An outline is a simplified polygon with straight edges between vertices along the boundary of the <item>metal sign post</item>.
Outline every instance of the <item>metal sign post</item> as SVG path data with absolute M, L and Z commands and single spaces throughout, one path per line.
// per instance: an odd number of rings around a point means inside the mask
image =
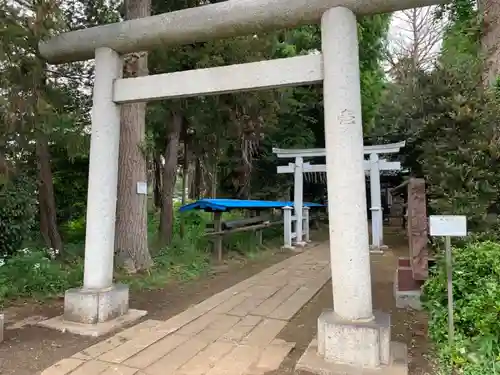
M 448 305 L 449 341 L 452 345 L 454 338 L 453 301 L 452 269 L 451 237 L 467 237 L 467 224 L 465 216 L 445 215 L 435 215 L 429 217 L 430 236 L 445 237 L 445 252 L 447 281 Z
M 452 345 L 454 338 L 454 328 L 453 305 L 453 296 L 452 273 L 452 265 L 451 242 L 451 237 L 446 235 L 445 240 L 446 266 L 447 277 L 448 311 L 449 341 Z

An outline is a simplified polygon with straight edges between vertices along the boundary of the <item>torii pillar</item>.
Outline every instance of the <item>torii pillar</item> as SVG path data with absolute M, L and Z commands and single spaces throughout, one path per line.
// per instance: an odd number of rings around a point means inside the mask
M 324 374 L 407 374 L 408 369 L 404 359 L 402 366 L 395 366 L 392 355 L 390 336 L 391 329 L 390 314 L 373 311 L 366 196 L 363 144 L 363 134 L 357 26 L 356 16 L 349 8 L 337 7 L 326 11 L 321 18 L 321 30 L 324 77 L 323 83 L 329 226 L 332 279 L 334 308 L 321 314 L 318 319 L 318 334 L 297 364 L 298 369 Z M 407 356 L 405 345 L 398 345 L 403 358 Z

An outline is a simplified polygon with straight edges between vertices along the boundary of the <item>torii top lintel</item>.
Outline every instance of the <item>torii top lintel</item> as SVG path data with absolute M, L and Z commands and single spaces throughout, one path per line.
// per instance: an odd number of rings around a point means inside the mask
M 324 148 L 306 149 L 287 149 L 273 148 L 272 152 L 277 155 L 278 158 L 314 157 L 321 157 L 326 156 L 326 151 Z M 365 146 L 364 147 L 364 154 L 370 154 L 374 153 L 379 154 L 384 154 L 395 153 L 399 152 L 401 148 L 405 147 L 407 141 L 403 141 L 396 143 Z
M 230 0 L 221 2 L 138 19 L 115 23 L 63 33 L 40 43 L 39 48 L 41 54 L 51 63 L 61 63 L 92 59 L 97 48 L 108 47 L 120 53 L 126 53 L 149 50 L 159 46 L 173 46 L 249 34 L 276 29 L 293 27 L 301 25 L 317 23 L 325 11 L 331 8 L 340 6 L 348 8 L 359 15 L 364 15 L 393 12 L 406 9 L 446 3 L 450 0 Z

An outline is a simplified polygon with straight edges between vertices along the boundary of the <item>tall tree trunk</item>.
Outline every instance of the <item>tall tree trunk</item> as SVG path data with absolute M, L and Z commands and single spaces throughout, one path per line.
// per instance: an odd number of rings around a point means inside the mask
M 182 181 L 182 205 L 185 205 L 188 198 L 189 175 L 190 159 L 190 154 L 188 142 L 186 139 L 184 142 L 184 157 Z
M 485 74 L 486 82 L 491 85 L 496 83 L 500 76 L 500 2 L 497 0 L 479 0 L 478 2 L 480 14 L 483 18 L 482 43 L 484 52 L 486 55 L 486 70 Z
M 161 155 L 155 151 L 153 163 L 154 163 L 154 187 L 153 191 L 154 203 L 156 209 L 160 209 L 161 207 L 162 182 L 162 170 Z
M 163 172 L 162 205 L 161 210 L 159 233 L 159 239 L 161 244 L 165 246 L 170 244 L 172 240 L 173 234 L 174 215 L 173 214 L 173 201 L 177 170 L 177 161 L 179 141 L 183 118 L 181 113 L 174 111 L 172 114 L 172 120 L 166 137 L 165 154 L 164 152 L 165 162 Z
M 212 161 L 213 165 L 211 167 L 212 170 L 208 174 L 210 178 L 210 197 L 213 199 L 217 199 L 218 177 L 219 157 L 220 139 L 218 135 L 216 135 L 214 145 L 214 153 Z
M 0 187 L 9 180 L 10 174 L 10 168 L 6 158 L 5 159 L 5 155 L 1 149 L 0 150 Z
M 63 246 L 57 223 L 57 215 L 51 166 L 51 157 L 48 142 L 45 135 L 39 134 L 36 141 L 36 151 L 38 166 L 39 194 L 40 224 L 40 230 L 46 246 L 53 249 L 57 255 L 61 253 Z
M 137 183 L 147 182 L 147 166 L 146 159 L 141 147 L 145 138 L 145 127 L 146 103 L 122 104 L 121 115 L 121 126 L 118 191 L 116 223 L 116 232 L 115 251 L 119 262 L 131 273 L 150 268 L 153 262 L 148 249 L 147 222 L 147 195 L 137 193 Z M 148 68 L 147 51 L 126 55 L 124 59 L 124 77 L 148 76 Z M 125 0 L 126 19 L 142 18 L 151 15 L 151 0 Z
M 200 199 L 200 195 L 202 180 L 202 174 L 201 165 L 199 157 L 196 157 L 194 161 L 194 166 L 192 176 L 190 183 L 191 187 L 190 192 L 190 198 L 194 200 L 196 200 Z
M 183 163 L 182 182 L 182 186 L 181 205 L 184 206 L 188 198 L 187 195 L 188 186 L 189 166 L 190 159 L 189 150 L 187 131 L 184 131 L 184 152 Z M 180 235 L 182 239 L 184 237 L 185 225 L 185 221 L 181 216 L 180 229 Z M 183 126 L 185 130 L 188 126 Z
M 214 162 L 214 164 L 212 168 L 210 194 L 212 199 L 216 199 L 217 197 L 218 177 L 218 162 L 217 157 Z

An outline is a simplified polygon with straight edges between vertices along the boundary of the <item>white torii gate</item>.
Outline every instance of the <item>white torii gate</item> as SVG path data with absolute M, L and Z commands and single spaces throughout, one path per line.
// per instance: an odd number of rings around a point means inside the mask
M 449 0 L 229 0 L 163 14 L 63 33 L 40 43 L 38 52 L 51 64 L 64 63 L 95 58 L 95 78 L 93 99 L 83 287 L 65 292 L 64 317 L 53 322 L 52 327 L 85 334 L 103 333 L 135 318 L 128 306 L 128 286 L 113 284 L 113 269 L 121 103 L 180 98 L 321 83 L 323 88 L 331 268 L 334 309 L 322 313 L 318 320 L 317 345 L 314 340 L 296 367 L 315 372 L 346 373 L 345 365 L 358 372 L 365 368 L 372 373 L 394 373 L 397 362 L 391 361 L 391 354 L 402 350 L 391 350 L 390 315 L 373 311 L 364 168 L 357 17 L 445 3 Z M 303 56 L 235 65 L 122 79 L 122 54 L 181 45 L 317 23 L 321 24 L 321 54 Z M 407 374 L 407 368 L 400 368 L 401 374 Z
M 400 162 L 390 162 L 383 159 L 378 159 L 380 154 L 398 153 L 403 146 L 407 143 L 404 141 L 398 143 L 367 146 L 364 147 L 363 151 L 365 155 L 369 155 L 369 160 L 364 160 L 364 170 L 369 172 L 370 178 L 371 212 L 372 210 L 372 241 L 371 250 L 375 252 L 380 252 L 386 247 L 383 243 L 383 210 L 381 200 L 381 194 L 380 171 L 397 171 L 401 170 L 401 166 Z M 313 165 L 304 161 L 305 158 L 318 157 L 323 157 L 327 155 L 325 149 L 287 149 L 273 148 L 273 152 L 279 158 L 294 158 L 296 162 L 283 166 L 277 166 L 277 173 L 294 173 L 294 208 L 296 220 L 296 245 L 303 246 L 306 244 L 302 241 L 303 235 L 302 221 L 303 203 L 303 173 L 324 173 L 327 169 L 325 164 Z

